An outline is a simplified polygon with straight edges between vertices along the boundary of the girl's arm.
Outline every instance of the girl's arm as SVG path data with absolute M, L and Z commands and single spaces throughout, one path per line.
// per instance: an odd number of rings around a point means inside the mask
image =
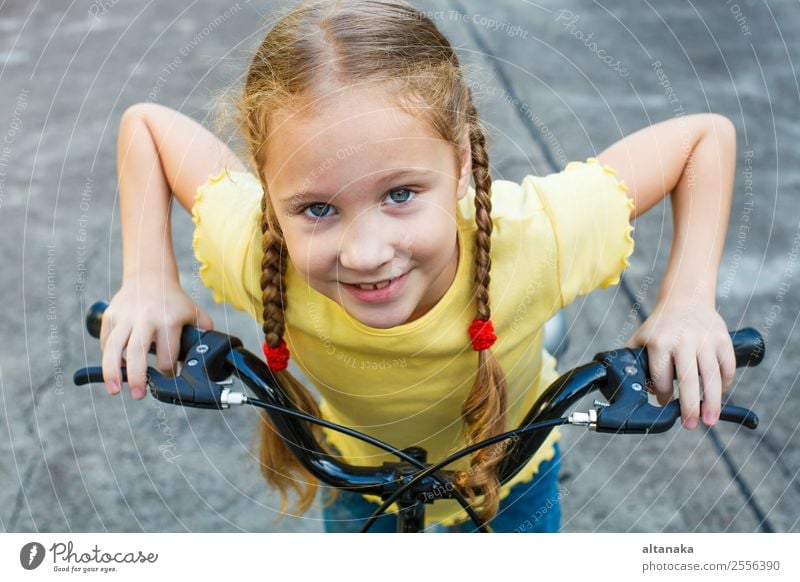
M 171 195 L 174 194 L 184 208 L 191 210 L 196 190 L 211 174 L 216 175 L 225 167 L 234 170 L 244 170 L 244 166 L 226 146 L 200 124 L 178 112 L 157 104 L 141 103 L 128 108 L 121 117 L 117 156 L 123 253 L 123 284 L 104 312 L 100 340 L 104 381 L 110 394 L 120 393 L 121 385 L 120 363 L 125 349 L 129 385 L 135 399 L 144 398 L 148 348 L 152 341 L 156 342 L 158 368 L 166 373 L 174 369 L 181 329 L 187 323 L 211 330 L 213 323 L 208 316 L 196 307 L 180 287 L 170 228 Z
M 715 114 L 696 114 L 669 120 L 638 131 L 614 144 L 597 156 L 599 161 L 617 170 L 617 176 L 629 186 L 628 192 L 635 204 L 634 217 L 649 210 L 670 191 L 673 217 L 673 240 L 668 262 L 653 312 L 627 343 L 626 347 L 647 347 L 657 398 L 662 405 L 671 400 L 673 393 L 673 364 L 678 381 L 683 426 L 694 429 L 700 415 L 707 426 L 718 422 L 722 391 L 729 389 L 735 374 L 735 357 L 727 326 L 715 308 L 717 278 L 731 209 L 736 161 L 736 136 L 734 124 L 725 117 Z M 701 406 L 698 374 L 702 378 L 704 399 Z

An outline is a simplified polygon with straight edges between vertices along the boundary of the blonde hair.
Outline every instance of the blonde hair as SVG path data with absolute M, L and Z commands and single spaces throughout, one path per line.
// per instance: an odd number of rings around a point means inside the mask
M 432 21 L 422 12 L 406 2 L 374 0 L 359 1 L 323 0 L 299 3 L 277 21 L 253 55 L 240 96 L 233 102 L 238 129 L 244 137 L 247 153 L 263 186 L 262 213 L 263 255 L 261 280 L 264 336 L 267 346 L 275 348 L 283 342 L 287 302 L 284 278 L 288 259 L 284 239 L 269 197 L 269 185 L 264 174 L 266 145 L 274 112 L 313 107 L 335 88 L 356 85 L 391 89 L 400 106 L 424 118 L 443 140 L 453 145 L 457 160 L 463 136 L 469 135 L 476 214 L 474 289 L 477 320 L 490 320 L 489 288 L 491 263 L 491 178 L 484 131 L 454 50 Z M 502 369 L 488 348 L 477 353 L 477 371 L 473 386 L 461 409 L 466 444 L 472 444 L 505 431 L 507 389 Z M 287 492 L 291 487 L 298 495 L 297 513 L 305 513 L 313 503 L 319 483 L 299 463 L 263 413 L 260 431 L 260 462 L 265 479 L 281 492 L 283 514 L 287 506 Z M 502 457 L 485 448 L 471 456 L 469 470 L 459 473 L 455 484 L 487 524 L 496 514 L 499 502 L 497 470 Z M 287 369 L 275 374 L 298 409 L 319 417 L 319 408 L 313 396 Z M 323 441 L 320 427 L 312 425 L 319 442 Z M 479 504 L 477 487 L 484 492 Z

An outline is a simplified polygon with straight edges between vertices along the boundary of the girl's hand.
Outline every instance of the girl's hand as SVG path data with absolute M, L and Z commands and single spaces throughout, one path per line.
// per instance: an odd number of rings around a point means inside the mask
M 673 399 L 673 372 L 677 374 L 683 427 L 691 430 L 696 427 L 701 411 L 703 421 L 708 427 L 718 423 L 721 405 L 721 393 L 730 387 L 735 376 L 736 364 L 733 345 L 725 322 L 712 305 L 689 300 L 677 299 L 659 302 L 651 315 L 626 343 L 625 347 L 632 348 L 646 346 L 655 393 L 659 404 L 663 406 Z M 704 399 L 701 406 L 698 374 L 702 379 Z
M 180 343 L 180 335 L 184 325 L 192 325 L 207 330 L 213 329 L 213 321 L 192 302 L 177 282 L 158 277 L 144 278 L 125 281 L 103 314 L 100 337 L 100 347 L 103 352 L 102 363 L 103 377 L 109 394 L 118 394 L 121 389 L 121 377 L 120 363 L 127 365 L 128 382 L 132 396 L 136 400 L 144 398 L 146 385 L 147 354 L 152 341 L 156 343 L 156 369 L 165 374 L 174 376 Z M 127 346 L 126 359 L 121 355 Z

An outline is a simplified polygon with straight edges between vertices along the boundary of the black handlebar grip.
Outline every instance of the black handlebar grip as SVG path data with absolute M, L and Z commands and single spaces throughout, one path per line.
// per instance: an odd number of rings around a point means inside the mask
M 755 366 L 761 363 L 764 357 L 765 351 L 765 343 L 764 339 L 758 331 L 752 328 L 745 328 L 730 333 L 736 358 L 736 367 Z
M 108 306 L 108 303 L 104 301 L 98 301 L 88 308 L 86 316 L 86 326 L 89 333 L 92 336 L 99 339 L 101 330 L 102 320 L 103 313 Z
M 726 404 L 722 406 L 720 414 L 720 420 L 740 424 L 750 429 L 755 429 L 758 425 L 758 418 L 756 414 L 749 409 L 729 404 Z
M 736 367 L 755 366 L 761 363 L 764 357 L 765 351 L 765 343 L 763 338 L 759 332 L 752 328 L 744 328 L 737 331 L 729 331 L 733 345 L 736 361 Z M 636 348 L 637 356 L 645 370 L 649 370 L 649 355 L 646 348 Z
M 98 301 L 89 307 L 86 316 L 86 326 L 89 334 L 96 338 L 99 338 L 101 329 L 103 313 L 108 306 L 108 303 L 104 301 Z M 187 325 L 183 327 L 180 342 L 180 350 L 178 360 L 183 361 L 186 355 L 194 344 L 196 344 L 205 331 L 199 328 Z M 156 344 L 152 343 L 148 353 L 156 354 Z

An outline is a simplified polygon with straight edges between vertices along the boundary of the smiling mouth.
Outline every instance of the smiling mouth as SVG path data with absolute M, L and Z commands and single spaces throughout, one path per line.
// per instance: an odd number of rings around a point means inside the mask
M 365 290 L 373 290 L 382 289 L 388 286 L 388 285 L 397 278 L 393 279 L 389 279 L 378 282 L 374 284 L 355 284 L 355 286 Z
M 342 283 L 344 287 L 357 301 L 369 304 L 373 304 L 384 303 L 394 299 L 401 295 L 410 275 L 410 270 L 397 277 L 372 283 Z

